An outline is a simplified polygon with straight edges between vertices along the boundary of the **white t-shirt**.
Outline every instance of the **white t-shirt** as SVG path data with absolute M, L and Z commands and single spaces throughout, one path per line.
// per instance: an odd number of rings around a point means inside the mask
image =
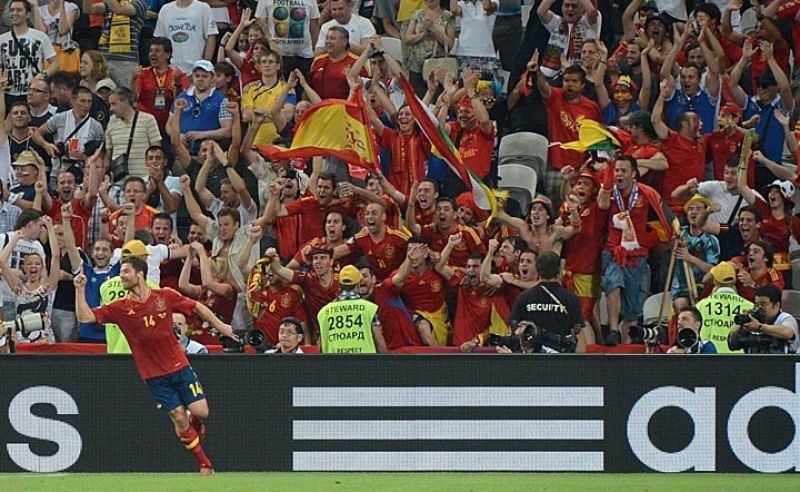
M 176 2 L 169 3 L 163 6 L 159 13 L 154 36 L 169 38 L 173 46 L 172 65 L 177 67 L 183 72 L 190 76 L 195 62 L 203 58 L 206 42 L 209 36 L 219 34 L 211 9 L 208 4 L 195 0 L 187 7 L 179 7 Z
M 552 16 L 550 22 L 543 24 L 550 34 L 549 44 L 557 46 L 561 48 L 561 52 L 565 54 L 568 52 L 569 44 L 569 40 L 573 35 L 573 31 L 576 25 L 571 23 L 567 24 L 568 29 L 568 33 L 560 33 L 559 28 L 563 22 L 563 18 L 551 12 Z M 594 25 L 590 24 L 587 17 L 584 13 L 578 22 L 582 31 L 582 39 L 598 39 L 600 35 L 602 23 L 602 16 L 598 10 L 598 18 Z M 542 67 L 542 73 L 547 77 L 551 77 L 558 73 L 547 67 Z
M 38 240 L 32 241 L 23 238 L 18 240 L 9 258 L 9 266 L 13 269 L 21 269 L 22 261 L 27 254 L 35 253 L 39 254 L 45 266 L 45 272 L 41 273 L 44 278 L 47 274 L 47 260 L 43 246 Z M 15 297 L 5 279 L 0 278 L 0 290 L 3 300 L 7 302 L 15 301 Z M 0 251 L 7 245 L 13 232 L 0 235 Z
M 240 227 L 245 228 L 255 221 L 258 217 L 258 209 L 254 200 L 251 199 L 250 203 L 250 207 L 248 210 L 241 202 L 237 210 L 240 215 Z M 214 197 L 209 205 L 208 210 L 214 217 L 216 220 L 220 210 L 224 207 L 224 203 L 218 198 Z
M 313 49 L 309 26 L 311 20 L 320 19 L 320 13 L 316 0 L 259 0 L 254 17 L 267 19 L 271 37 L 280 49 L 283 56 L 295 56 L 305 58 L 313 58 Z
M 494 58 L 496 54 L 492 39 L 492 34 L 496 18 L 496 13 L 487 16 L 481 1 L 471 2 L 462 0 L 457 3 L 462 10 L 461 17 L 461 29 L 455 56 L 461 56 Z M 491 0 L 492 5 L 499 6 L 499 0 Z
M 164 179 L 164 184 L 169 191 L 177 193 L 183 198 L 183 193 L 178 176 L 166 176 Z M 162 198 L 159 198 L 159 202 L 157 208 L 162 212 L 167 213 L 167 211 Z M 177 225 L 177 211 L 171 214 L 173 225 Z M 143 176 L 147 188 L 149 185 L 149 176 Z M 157 193 L 161 196 L 159 191 L 153 191 Z
M 60 13 L 58 10 L 55 15 L 50 14 L 47 4 L 39 7 L 40 14 L 47 34 L 53 44 L 63 45 L 71 40 L 72 31 L 65 34 L 59 34 L 58 26 L 60 17 Z M 69 2 L 65 2 L 65 10 L 68 16 L 71 12 L 80 10 L 76 4 Z
M 724 181 L 705 181 L 700 183 L 697 189 L 697 193 L 720 206 L 720 211 L 709 214 L 709 220 L 715 221 L 721 224 L 726 224 L 738 200 L 740 195 L 734 195 L 727 191 Z M 736 212 L 732 224 L 738 223 L 738 211 L 749 204 L 743 198 Z M 753 190 L 754 195 L 761 198 L 759 193 Z
M 327 22 L 321 26 L 320 32 L 316 48 L 321 48 L 325 46 L 325 38 L 328 31 L 331 27 L 336 26 L 345 28 L 349 33 L 349 40 L 350 44 L 361 44 L 361 40 L 368 37 L 374 36 L 376 32 L 373 25 L 369 20 L 352 13 L 350 22 L 344 26 L 334 19 Z
M 146 257 L 148 269 L 147 276 L 147 280 L 151 281 L 157 285 L 160 285 L 160 267 L 162 262 L 169 260 L 171 256 L 169 248 L 165 245 L 162 244 L 158 245 L 145 245 L 150 255 Z M 120 261 L 122 248 L 116 248 L 110 263 L 112 265 Z
M 26 95 L 31 82 L 37 73 L 44 72 L 44 60 L 54 58 L 56 54 L 49 37 L 43 32 L 29 28 L 27 33 L 17 37 L 22 53 L 18 47 L 12 35 L 13 30 L 0 35 L 0 66 L 4 70 L 10 85 L 5 93 L 14 96 Z

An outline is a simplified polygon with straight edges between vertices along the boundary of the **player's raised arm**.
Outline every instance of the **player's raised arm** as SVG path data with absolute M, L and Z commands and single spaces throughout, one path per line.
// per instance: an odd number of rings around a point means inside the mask
M 238 341 L 239 339 L 234 333 L 232 328 L 230 325 L 223 322 L 206 306 L 198 302 L 195 306 L 194 312 L 204 320 L 209 322 L 212 326 L 218 330 L 221 335 L 230 337 Z
M 75 298 L 75 305 L 78 322 L 85 323 L 95 324 L 97 321 L 95 316 L 88 304 L 86 300 L 85 290 L 87 279 L 83 272 L 82 266 L 80 273 L 73 280 L 76 295 Z

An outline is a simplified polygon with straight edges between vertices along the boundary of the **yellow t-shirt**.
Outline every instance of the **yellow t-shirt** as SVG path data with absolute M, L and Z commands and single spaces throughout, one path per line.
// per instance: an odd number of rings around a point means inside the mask
M 269 87 L 262 81 L 258 80 L 249 84 L 244 88 L 241 100 L 241 107 L 243 110 L 247 108 L 260 109 L 270 111 L 279 94 L 284 90 L 285 83 L 281 81 L 276 82 L 273 86 Z M 254 144 L 268 145 L 272 145 L 274 141 L 279 135 L 275 125 L 270 121 L 262 124 L 254 140 Z M 291 93 L 286 99 L 285 103 L 294 104 L 295 100 L 295 94 Z

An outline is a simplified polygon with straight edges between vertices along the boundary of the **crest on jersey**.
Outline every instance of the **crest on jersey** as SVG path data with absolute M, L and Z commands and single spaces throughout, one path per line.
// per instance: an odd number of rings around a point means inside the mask
M 384 252 L 384 254 L 388 260 L 395 256 L 396 251 L 394 247 L 390 245 L 389 245 L 385 247 Z
M 439 292 L 442 288 L 441 283 L 439 280 L 434 280 L 431 284 L 431 290 L 434 294 L 435 293 Z
M 291 306 L 291 296 L 288 294 L 284 294 L 281 298 L 281 306 L 285 308 L 287 308 Z
M 159 311 L 165 311 L 166 309 L 166 303 L 164 298 L 159 297 L 156 301 L 155 306 L 158 312 Z

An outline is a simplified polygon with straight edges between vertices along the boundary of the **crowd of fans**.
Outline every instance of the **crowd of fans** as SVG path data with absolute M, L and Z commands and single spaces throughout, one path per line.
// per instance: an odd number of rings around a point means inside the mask
M 0 113 L 6 118 L 0 134 L 0 262 L 4 321 L 41 313 L 46 328 L 40 341 L 125 343 L 111 327 L 84 326 L 76 321 L 72 277 L 82 271 L 88 276 L 87 297 L 93 307 L 125 295 L 117 276 L 121 256 L 146 256 L 149 283 L 198 299 L 238 330 L 260 329 L 279 353 L 319 342 L 318 312 L 340 294 L 339 271 L 354 264 L 361 274 L 354 293 L 377 304 L 384 347 L 456 345 L 467 351 L 513 329 L 512 310 L 520 293 L 541 283 L 536 260 L 550 268 L 554 252 L 563 267 L 547 276 L 580 298 L 580 345 L 629 342 L 628 328 L 641 320 L 646 296 L 668 290 L 675 315 L 721 289 L 770 310 L 782 302 L 767 286 L 792 289 L 791 240 L 800 238 L 800 220 L 794 216 L 797 154 L 796 100 L 800 95 L 800 3 L 776 0 L 764 5 L 733 0 L 651 2 L 647 1 L 540 0 L 523 26 L 521 0 L 281 0 L 235 1 L 83 0 L 81 5 L 61 0 L 12 0 L 5 5 L 6 32 L 0 36 Z M 435 154 L 406 102 L 401 76 L 440 121 L 470 171 L 495 189 L 516 185 L 498 180 L 497 149 L 502 138 L 517 132 L 537 132 L 551 142 L 526 208 L 499 192 L 496 216 L 478 207 L 464 182 Z M 369 173 L 332 157 L 285 161 L 264 159 L 254 145 L 290 145 L 300 117 L 318 101 L 350 98 L 362 86 L 381 161 Z M 219 342 L 213 328 L 183 317 L 174 323 L 191 351 Z M 610 138 L 609 149 L 561 147 L 580 140 L 589 120 Z M 734 313 L 727 313 L 725 330 L 708 332 L 697 317 L 721 317 L 710 309 L 692 314 L 703 337 L 723 351 Z M 799 336 L 792 318 L 778 335 L 794 353 Z M 771 333 L 769 319 L 743 328 Z M 599 308 L 608 313 L 608 327 L 600 326 Z M 682 222 L 676 235 L 670 230 L 673 216 Z M 401 57 L 386 46 L 399 42 Z

